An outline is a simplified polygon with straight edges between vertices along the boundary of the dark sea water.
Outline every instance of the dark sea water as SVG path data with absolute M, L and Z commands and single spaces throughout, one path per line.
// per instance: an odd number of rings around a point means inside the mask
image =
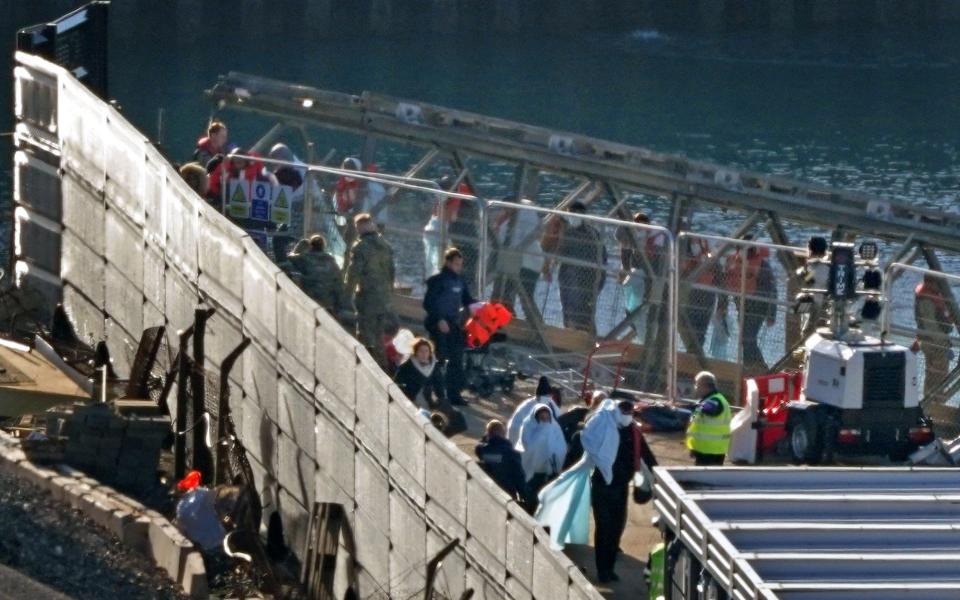
M 268 34 L 232 9 L 220 12 L 219 25 L 208 35 L 187 34 L 171 12 L 174 4 L 161 2 L 151 9 L 134 13 L 128 23 L 113 22 L 111 45 L 111 92 L 131 120 L 153 139 L 158 135 L 158 110 L 164 110 L 163 145 L 173 158 L 187 158 L 213 109 L 201 94 L 223 72 L 238 70 L 345 92 L 375 91 L 687 155 L 894 197 L 955 211 L 960 187 L 960 103 L 960 28 L 905 32 L 878 29 L 797 33 L 745 32 L 709 35 L 638 30 L 558 36 L 428 35 L 416 32 L 394 39 L 355 38 L 318 40 L 305 37 L 294 20 L 282 35 Z M 27 3 L 0 11 L 0 40 L 11 40 L 17 27 L 52 18 L 71 3 L 41 0 L 0 0 Z M 234 143 L 248 143 L 263 133 L 271 123 L 227 112 Z M 0 133 L 11 130 L 10 77 L 0 88 Z M 0 161 L 10 166 L 8 137 L 0 138 Z M 402 170 L 409 156 L 400 152 L 385 167 Z M 486 182 L 492 195 L 501 184 L 494 171 Z M 4 169 L 0 196 L 9 196 L 8 168 Z M 0 62 L 9 74 L 11 57 L 4 50 Z M 340 152 L 357 152 L 338 139 Z

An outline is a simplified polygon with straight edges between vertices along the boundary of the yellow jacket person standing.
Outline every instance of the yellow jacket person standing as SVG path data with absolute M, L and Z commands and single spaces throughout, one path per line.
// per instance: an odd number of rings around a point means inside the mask
M 718 390 L 715 376 L 711 372 L 703 371 L 695 376 L 694 393 L 701 399 L 694 411 L 686 433 L 686 444 L 697 465 L 722 465 L 729 446 L 730 439 L 731 409 L 728 401 Z
M 359 341 L 366 347 L 381 366 L 385 365 L 386 359 L 382 338 L 385 326 L 391 315 L 390 307 L 395 271 L 392 248 L 379 233 L 371 216 L 365 212 L 355 217 L 354 223 L 359 236 L 350 249 L 349 264 L 346 275 L 346 294 L 355 306 L 357 314 L 357 323 L 356 334 Z

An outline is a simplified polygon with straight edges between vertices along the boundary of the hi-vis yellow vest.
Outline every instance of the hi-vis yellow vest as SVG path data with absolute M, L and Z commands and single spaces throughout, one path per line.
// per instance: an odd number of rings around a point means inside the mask
M 703 454 L 714 455 L 726 455 L 730 439 L 731 409 L 728 402 L 721 393 L 716 392 L 707 397 L 704 401 L 712 399 L 719 401 L 723 409 L 720 415 L 710 416 L 703 413 L 700 405 L 695 409 L 688 427 L 686 437 L 686 445 L 689 450 Z

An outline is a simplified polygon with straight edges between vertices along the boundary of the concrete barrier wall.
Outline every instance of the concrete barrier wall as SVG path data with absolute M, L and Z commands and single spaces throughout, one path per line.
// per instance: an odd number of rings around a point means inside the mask
M 351 335 L 296 287 L 257 247 L 249 237 L 194 194 L 158 152 L 119 113 L 95 97 L 61 69 L 33 57 L 19 55 L 16 79 L 18 129 L 16 163 L 16 270 L 20 287 L 46 298 L 48 307 L 62 300 L 80 334 L 92 342 L 106 338 L 121 374 L 127 369 L 142 328 L 165 324 L 170 336 L 191 324 L 198 304 L 216 308 L 206 336 L 207 368 L 218 369 L 225 355 L 245 336 L 254 340 L 231 375 L 233 415 L 254 470 L 267 517 L 279 511 L 292 550 L 302 553 L 309 508 L 315 500 L 343 503 L 355 536 L 362 597 L 407 598 L 423 588 L 427 561 L 454 538 L 462 544 L 444 563 L 439 588 L 453 598 L 470 586 L 479 598 L 596 598 L 600 597 L 565 555 L 551 551 L 545 533 L 465 455 L 421 417 Z

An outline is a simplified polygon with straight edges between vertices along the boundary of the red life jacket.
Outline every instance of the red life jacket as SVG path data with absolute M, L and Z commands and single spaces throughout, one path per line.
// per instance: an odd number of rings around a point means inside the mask
M 756 251 L 746 258 L 746 264 L 744 268 L 744 254 L 749 254 L 749 250 L 742 253 L 740 248 L 727 258 L 725 266 L 724 281 L 726 288 L 731 292 L 740 294 L 742 286 L 744 294 L 751 295 L 756 293 L 759 275 L 763 260 L 769 255 L 769 249 L 760 247 L 752 247 Z M 745 275 L 745 280 L 741 286 L 741 275 Z
M 493 333 L 509 323 L 513 316 L 509 309 L 498 303 L 484 303 L 466 323 L 465 328 L 467 345 L 471 348 L 479 348 L 488 342 Z
M 448 197 L 443 201 L 444 205 L 444 218 L 447 223 L 456 220 L 462 201 L 460 198 Z M 457 187 L 456 192 L 461 194 L 474 195 L 473 191 L 467 183 L 461 182 Z M 432 216 L 440 217 L 440 211 L 441 203 L 437 202 L 432 212 Z
M 217 199 L 221 198 L 223 181 L 228 178 L 234 180 L 241 178 L 249 182 L 257 181 L 263 169 L 263 163 L 260 161 L 249 161 L 241 173 L 234 165 L 231 159 L 225 158 L 209 175 L 208 197 Z M 251 152 L 250 156 L 259 156 Z

